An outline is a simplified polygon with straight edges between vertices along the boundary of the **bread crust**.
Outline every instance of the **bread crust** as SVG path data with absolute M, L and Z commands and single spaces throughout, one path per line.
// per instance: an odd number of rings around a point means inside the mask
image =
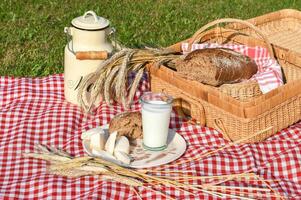
M 234 83 L 239 82 L 250 79 L 254 74 L 256 74 L 258 69 L 256 63 L 249 57 L 234 51 L 230 49 L 222 48 L 209 48 L 205 49 L 199 49 L 187 54 L 185 58 L 177 61 L 176 66 L 178 73 L 189 79 L 195 80 L 209 85 L 218 86 L 222 84 L 229 83 Z
M 111 133 L 117 130 L 118 136 L 125 136 L 130 140 L 135 140 L 139 138 L 142 138 L 142 120 L 141 113 L 138 111 L 134 112 L 127 112 L 121 113 L 117 115 L 110 121 L 109 128 L 109 132 Z

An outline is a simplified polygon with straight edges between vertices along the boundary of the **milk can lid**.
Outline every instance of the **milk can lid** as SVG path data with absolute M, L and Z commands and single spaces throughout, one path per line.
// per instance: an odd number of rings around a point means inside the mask
M 84 15 L 73 19 L 71 23 L 71 24 L 77 28 L 87 30 L 94 30 L 103 29 L 109 26 L 110 22 L 106 19 L 102 17 L 97 16 L 97 14 L 93 11 L 87 11 Z

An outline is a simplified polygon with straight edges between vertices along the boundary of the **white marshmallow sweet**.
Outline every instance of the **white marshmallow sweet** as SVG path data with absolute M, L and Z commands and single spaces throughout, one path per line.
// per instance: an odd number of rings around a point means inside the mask
M 118 160 L 126 164 L 130 164 L 131 160 L 131 157 L 127 154 L 124 152 L 116 151 L 115 150 L 114 155 L 117 159 Z
M 114 152 L 116 151 L 123 152 L 127 154 L 129 154 L 130 150 L 130 144 L 128 139 L 126 138 L 128 137 L 122 136 L 118 138 L 116 142 Z
M 97 133 L 100 134 L 105 134 L 104 130 L 100 127 L 96 127 L 96 128 L 91 129 L 82 133 L 81 135 L 81 139 L 84 140 L 89 140 L 92 135 Z
M 103 150 L 106 142 L 106 137 L 104 133 L 103 134 L 101 133 L 95 133 L 90 136 L 90 148 L 93 149 L 94 149 L 98 151 Z
M 92 149 L 92 154 L 100 157 L 104 157 L 115 160 L 117 159 L 111 154 L 105 151 L 101 150 L 99 151 Z
M 117 136 L 117 131 L 114 131 L 114 132 L 110 134 L 109 138 L 108 138 L 106 143 L 105 144 L 105 151 L 106 151 L 111 154 L 113 155 L 115 146 L 115 144 Z

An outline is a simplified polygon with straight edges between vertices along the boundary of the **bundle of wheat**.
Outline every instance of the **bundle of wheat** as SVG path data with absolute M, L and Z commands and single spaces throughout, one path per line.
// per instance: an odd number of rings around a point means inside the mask
M 95 72 L 88 75 L 84 78 L 79 88 L 78 98 L 82 108 L 86 111 L 90 111 L 99 96 L 103 98 L 107 104 L 111 104 L 111 99 L 123 104 L 127 108 L 129 107 L 133 99 L 133 98 L 143 74 L 145 68 L 148 63 L 156 63 L 157 67 L 163 64 L 167 64 L 172 68 L 172 61 L 180 56 L 175 51 L 168 49 L 159 49 L 147 48 L 145 49 L 124 49 L 116 53 L 110 58 L 102 63 Z M 129 86 L 127 86 L 129 74 L 133 72 L 137 74 Z M 91 93 L 90 97 L 87 101 L 86 97 L 88 91 Z M 91 87 L 91 82 L 93 83 L 93 87 Z
M 260 198 L 282 198 L 270 185 L 268 182 L 274 180 L 265 180 L 253 173 L 246 173 L 226 175 L 210 176 L 201 176 L 185 175 L 183 170 L 165 171 L 167 170 L 138 170 L 122 167 L 102 159 L 88 156 L 78 157 L 74 157 L 60 149 L 50 147 L 42 145 L 37 146 L 39 153 L 25 153 L 24 156 L 50 161 L 51 164 L 48 168 L 48 172 L 57 175 L 71 177 L 78 177 L 90 175 L 101 175 L 102 178 L 120 182 L 129 186 L 136 191 L 134 187 L 140 187 L 159 193 L 168 199 L 174 199 L 171 197 L 158 190 L 152 189 L 159 185 L 172 187 L 177 190 L 194 195 L 198 195 L 199 192 L 208 194 L 213 196 L 234 198 L 239 199 L 251 199 L 249 196 L 253 197 L 260 194 Z M 267 187 L 239 187 L 219 185 L 233 179 L 240 181 L 257 181 L 263 183 Z M 207 183 L 201 184 L 192 184 L 191 180 L 196 180 L 207 181 Z M 161 176 L 153 175 L 159 172 Z M 196 171 L 191 171 L 188 173 L 193 173 Z

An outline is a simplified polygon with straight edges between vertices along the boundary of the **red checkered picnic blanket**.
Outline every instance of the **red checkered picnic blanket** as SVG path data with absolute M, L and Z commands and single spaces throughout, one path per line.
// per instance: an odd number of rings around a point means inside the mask
M 282 85 L 283 85 L 283 80 L 282 76 L 281 67 L 276 60 L 270 57 L 267 49 L 259 46 L 252 47 L 244 45 L 230 44 L 222 44 L 222 45 L 215 43 L 210 43 L 192 44 L 191 49 L 188 48 L 190 44 L 186 43 L 182 43 L 181 47 L 184 54 L 197 49 L 212 48 L 216 48 L 220 47 L 224 48 L 228 48 L 238 52 L 251 58 L 254 60 L 258 67 L 258 72 L 250 80 L 257 80 L 259 87 L 263 94 L 267 93 L 272 90 Z
M 68 178 L 46 173 L 47 161 L 21 157 L 23 152 L 34 152 L 34 146 L 39 143 L 61 148 L 74 155 L 81 156 L 85 154 L 81 142 L 80 135 L 84 131 L 99 125 L 107 124 L 114 115 L 123 111 L 122 107 L 118 105 L 108 106 L 104 103 L 96 110 L 95 115 L 86 115 L 77 107 L 65 101 L 63 89 L 63 75 L 54 75 L 44 78 L 16 78 L 0 77 L 0 198 L 5 199 L 101 199 L 140 199 L 131 187 L 111 180 L 102 180 L 100 176 L 87 176 L 79 178 Z M 228 143 L 219 132 L 211 128 L 190 125 L 179 118 L 173 112 L 170 127 L 174 129 L 185 138 L 188 145 L 186 153 L 178 160 L 166 165 L 152 169 L 164 169 L 165 173 L 174 170 L 182 170 L 182 175 L 208 176 L 241 173 L 248 171 L 256 174 L 267 181 L 272 189 L 286 198 L 297 199 L 301 197 L 301 123 L 297 123 L 261 143 L 235 145 L 199 160 L 177 165 L 177 162 L 189 159 L 195 156 L 218 148 Z M 175 199 L 221 199 L 219 197 L 199 191 L 194 193 L 186 193 L 169 186 L 157 186 L 152 189 L 156 189 L 160 193 L 146 187 L 135 188 L 143 199 L 159 199 L 164 197 L 161 193 Z M 221 186 L 258 187 L 268 188 L 262 181 L 234 179 L 220 184 Z M 254 191 L 248 189 L 242 194 L 235 194 L 232 190 L 231 195 L 241 195 L 254 199 L 268 199 L 276 195 L 271 192 L 261 191 Z M 143 79 L 135 100 L 144 91 L 148 89 L 147 79 Z M 201 184 L 209 180 L 191 180 L 190 184 Z M 140 110 L 138 102 L 133 105 L 132 110 Z M 152 172 L 156 175 L 163 175 L 163 172 Z M 235 196 L 226 196 L 227 199 Z

